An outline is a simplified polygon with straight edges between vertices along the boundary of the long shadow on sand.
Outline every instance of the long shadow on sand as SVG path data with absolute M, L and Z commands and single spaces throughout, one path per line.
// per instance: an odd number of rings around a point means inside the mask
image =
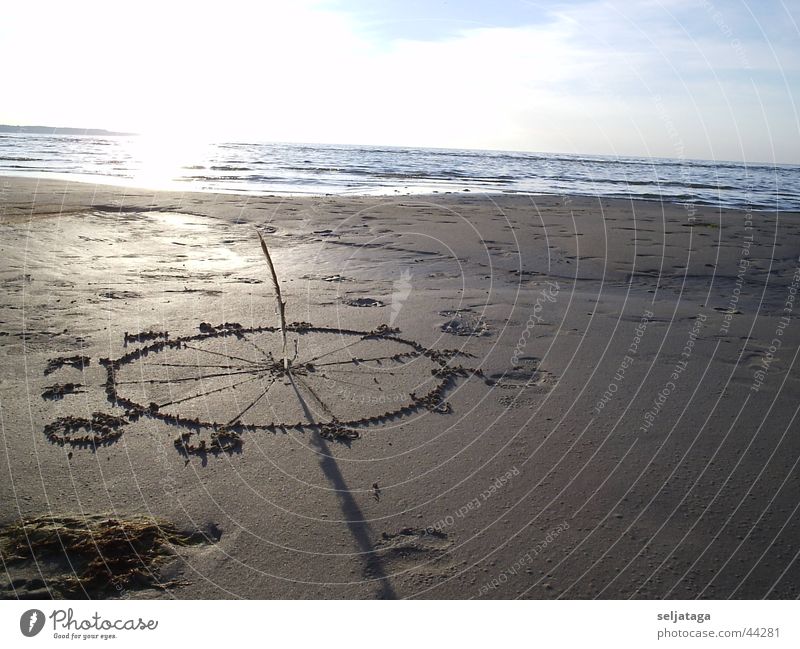
M 341 472 L 335 459 L 331 454 L 325 441 L 315 429 L 311 434 L 310 440 L 312 444 L 319 452 L 321 458 L 320 465 L 326 477 L 336 491 L 345 521 L 365 560 L 365 570 L 369 568 L 374 579 L 379 585 L 378 596 L 382 599 L 396 599 L 397 595 L 392 587 L 381 560 L 375 549 L 371 540 L 371 531 Z M 290 372 L 288 376 L 298 399 L 309 422 L 316 424 L 316 419 L 310 410 Z M 319 400 L 309 387 L 305 386 L 315 399 Z M 320 400 L 321 406 L 326 406 Z

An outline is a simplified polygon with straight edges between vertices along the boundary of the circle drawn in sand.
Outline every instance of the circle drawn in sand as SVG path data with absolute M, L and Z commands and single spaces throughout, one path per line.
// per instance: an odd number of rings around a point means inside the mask
M 111 403 L 126 408 L 128 418 L 151 417 L 190 430 L 176 438 L 176 445 L 182 452 L 231 451 L 239 448 L 241 431 L 290 429 L 316 429 L 324 438 L 348 441 L 359 436 L 351 427 L 382 423 L 423 409 L 441 414 L 452 411 L 444 396 L 459 378 L 481 373 L 452 363 L 453 358 L 467 354 L 448 350 L 428 350 L 417 342 L 399 337 L 399 330 L 382 326 L 372 332 L 314 326 L 304 322 L 288 325 L 288 348 L 291 361 L 288 370 L 283 367 L 281 331 L 276 327 L 245 327 L 233 322 L 214 327 L 204 322 L 199 334 L 157 341 L 137 348 L 115 360 L 105 359 L 100 362 L 107 368 L 106 393 Z M 212 430 L 210 442 L 192 443 L 191 436 L 202 429 Z

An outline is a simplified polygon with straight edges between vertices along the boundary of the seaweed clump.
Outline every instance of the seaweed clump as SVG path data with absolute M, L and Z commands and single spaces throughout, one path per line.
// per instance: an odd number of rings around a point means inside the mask
M 89 357 L 78 355 L 68 357 L 59 357 L 48 360 L 47 364 L 44 370 L 44 375 L 48 375 L 66 366 L 81 370 L 81 371 L 90 364 L 91 361 Z
M 240 433 L 234 430 L 223 427 L 219 427 L 211 433 L 209 441 L 202 439 L 198 442 L 193 442 L 192 437 L 197 431 L 189 431 L 181 433 L 174 441 L 174 446 L 180 453 L 186 457 L 193 455 L 205 456 L 209 454 L 216 455 L 223 453 L 231 454 L 240 452 L 243 444 Z
M 124 332 L 124 343 L 126 344 L 131 343 L 146 342 L 159 339 L 169 339 L 169 332 L 165 331 L 163 332 L 150 330 L 134 333 Z
M 153 588 L 166 589 L 179 584 L 174 581 L 161 582 L 158 569 L 165 560 L 175 555 L 175 547 L 214 542 L 220 537 L 200 532 L 191 533 L 181 532 L 171 523 L 143 516 L 127 518 L 99 516 L 78 517 L 74 516 L 51 517 L 42 516 L 23 520 L 0 530 L 0 554 L 7 566 L 27 567 L 34 560 L 43 571 L 50 595 L 55 598 L 99 598 L 122 595 L 125 591 Z
M 69 383 L 61 384 L 57 383 L 46 387 L 42 393 L 42 398 L 48 400 L 60 400 L 67 395 L 80 393 L 83 385 L 79 383 Z
M 129 423 L 126 418 L 99 412 L 94 412 L 91 420 L 80 417 L 68 416 L 59 418 L 44 427 L 44 434 L 50 442 L 63 446 L 67 444 L 71 446 L 88 447 L 95 447 L 110 444 L 117 441 L 123 434 L 122 428 Z M 78 434 L 83 430 L 84 434 Z
M 327 440 L 347 443 L 360 437 L 359 432 L 341 425 L 337 420 L 319 425 L 319 436 Z

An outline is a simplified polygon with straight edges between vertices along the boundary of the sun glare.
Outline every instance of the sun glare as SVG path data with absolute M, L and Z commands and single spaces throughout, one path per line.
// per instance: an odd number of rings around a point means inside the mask
M 133 184 L 154 189 L 174 188 L 178 183 L 178 179 L 194 169 L 200 171 L 208 165 L 210 151 L 210 146 L 207 139 L 172 133 L 151 133 L 131 139 L 130 153 L 135 171 L 132 177 Z

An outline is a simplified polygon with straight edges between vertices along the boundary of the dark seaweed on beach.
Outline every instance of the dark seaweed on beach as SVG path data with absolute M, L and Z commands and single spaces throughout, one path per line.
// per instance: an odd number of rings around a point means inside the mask
M 122 428 L 129 423 L 126 418 L 99 412 L 94 412 L 91 420 L 80 417 L 68 416 L 59 418 L 45 426 L 44 433 L 48 440 L 55 444 L 94 448 L 112 443 L 118 440 L 123 433 Z M 82 431 L 86 431 L 81 435 L 76 434 Z
M 52 400 L 57 400 L 61 399 L 66 395 L 80 393 L 79 387 L 80 389 L 84 385 L 77 383 L 72 383 L 58 384 L 47 386 L 41 395 L 43 399 Z
M 348 442 L 359 438 L 360 436 L 359 432 L 344 426 L 335 421 L 323 424 L 319 428 L 320 437 L 327 440 Z
M 219 325 L 212 325 L 206 322 L 201 322 L 198 328 L 201 333 L 213 333 L 227 331 L 234 332 L 242 329 L 242 324 L 234 322 L 232 323 L 226 322 Z
M 372 298 L 366 298 L 363 297 L 359 298 L 347 298 L 342 301 L 349 306 L 360 307 L 381 307 L 385 306 L 385 303 L 379 300 Z
M 415 403 L 426 408 L 431 412 L 439 414 L 448 414 L 452 412 L 452 408 L 451 404 L 443 399 L 438 392 L 426 395 L 422 397 L 419 397 L 412 393 L 411 396 Z
M 451 359 L 457 357 L 476 358 L 476 355 L 456 349 L 443 349 L 441 350 L 429 350 L 424 354 L 431 359 L 441 364 L 446 364 Z
M 400 329 L 391 327 L 385 324 L 381 324 L 376 328 L 372 330 L 366 335 L 365 334 L 365 338 L 374 337 L 388 337 L 400 333 Z
M 131 334 L 127 332 L 124 333 L 124 343 L 146 342 L 162 338 L 167 340 L 169 337 L 169 331 L 160 332 L 150 330 Z
M 53 358 L 49 360 L 44 370 L 44 375 L 48 375 L 60 369 L 65 366 L 67 366 L 82 370 L 90 364 L 90 358 L 85 356 L 75 355 L 77 356 Z
M 286 329 L 295 331 L 300 332 L 306 331 L 314 328 L 314 325 L 308 322 L 304 321 L 296 321 L 288 324 Z
M 455 382 L 458 377 L 483 376 L 482 370 L 478 369 L 466 368 L 462 366 L 452 366 L 442 365 L 441 367 L 431 370 L 432 375 L 441 380 L 438 386 L 426 394 L 421 396 L 411 393 L 411 398 L 415 405 L 423 407 L 434 413 L 441 414 L 448 414 L 452 412 L 452 407 L 450 403 L 444 399 L 444 394 Z
M 243 444 L 240 433 L 223 427 L 219 427 L 214 431 L 210 433 L 208 443 L 204 438 L 197 442 L 191 440 L 196 431 L 187 431 L 180 434 L 174 441 L 175 446 L 181 454 L 187 457 L 193 455 L 204 456 L 208 454 L 217 455 L 221 453 L 229 453 L 240 452 Z
M 158 568 L 168 558 L 174 556 L 176 547 L 206 543 L 216 540 L 201 532 L 190 533 L 182 532 L 170 523 L 142 516 L 127 518 L 98 516 L 84 517 L 63 516 L 53 517 L 42 516 L 23 520 L 0 530 L 0 553 L 7 566 L 27 566 L 32 560 L 45 567 L 45 572 L 55 572 L 53 576 L 43 575 L 50 596 L 58 598 L 99 598 L 122 594 L 126 590 L 153 588 L 165 589 L 178 584 L 173 581 L 163 583 L 158 576 Z

